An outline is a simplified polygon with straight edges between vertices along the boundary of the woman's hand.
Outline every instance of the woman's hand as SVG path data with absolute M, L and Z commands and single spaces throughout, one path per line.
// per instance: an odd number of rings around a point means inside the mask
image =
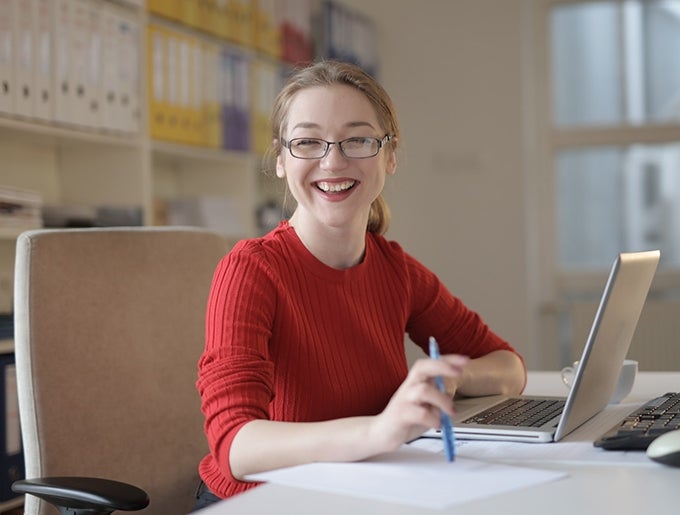
M 439 392 L 433 379 L 437 376 L 444 378 L 447 384 L 456 385 L 469 359 L 461 355 L 444 355 L 439 360 L 421 359 L 415 362 L 406 378 L 390 400 L 383 412 L 376 416 L 371 430 L 372 440 L 385 447 L 375 452 L 385 452 L 395 450 L 404 443 L 417 437 L 430 428 L 440 426 L 440 410 L 450 415 L 454 415 L 453 394 Z
M 440 410 L 452 415 L 454 411 L 452 398 L 446 393 L 440 393 L 435 384 L 434 377 L 455 379 L 461 377 L 469 358 L 459 355 L 444 355 L 439 360 L 421 359 L 415 362 L 405 379 L 391 398 L 383 411 L 379 415 L 350 417 L 317 422 L 294 423 L 257 419 L 244 424 L 233 440 L 228 457 L 230 470 L 234 477 L 242 480 L 247 475 L 279 468 L 320 461 L 357 461 L 385 452 L 394 451 L 406 442 L 417 437 L 430 428 L 440 426 Z

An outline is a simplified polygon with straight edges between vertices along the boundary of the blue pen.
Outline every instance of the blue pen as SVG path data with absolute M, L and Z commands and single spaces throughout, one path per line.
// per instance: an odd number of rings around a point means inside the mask
M 455 435 L 454 433 L 451 419 L 448 414 L 442 411 L 440 415 L 441 419 L 441 428 L 447 460 L 450 462 L 454 461 L 455 457 Z M 434 337 L 430 337 L 429 342 L 429 351 L 431 359 L 440 360 L 440 353 L 438 343 Z M 436 385 L 440 392 L 445 393 L 444 381 L 440 375 L 435 378 Z

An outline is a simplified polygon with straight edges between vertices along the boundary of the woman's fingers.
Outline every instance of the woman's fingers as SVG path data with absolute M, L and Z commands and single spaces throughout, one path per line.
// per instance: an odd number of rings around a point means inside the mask
M 454 414 L 453 396 L 448 393 L 439 391 L 434 378 L 441 377 L 455 383 L 462 375 L 464 368 L 469 361 L 467 357 L 459 355 L 446 355 L 437 360 L 426 358 L 416 361 L 411 368 L 408 375 L 396 392 L 379 418 L 378 423 L 382 429 L 381 437 L 393 445 L 397 445 L 420 434 L 428 428 L 440 426 L 441 415 L 442 411 L 450 415 Z

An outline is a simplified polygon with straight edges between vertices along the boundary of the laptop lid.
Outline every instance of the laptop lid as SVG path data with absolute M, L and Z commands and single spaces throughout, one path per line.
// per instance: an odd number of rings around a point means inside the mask
M 641 313 L 647 297 L 660 257 L 660 251 L 654 251 L 620 254 L 614 262 L 581 357 L 573 385 L 568 396 L 563 415 L 557 428 L 554 440 L 559 440 L 605 408 L 614 391 L 621 366 L 627 354 Z
M 549 421 L 540 427 L 520 427 L 469 422 L 470 418 L 491 406 L 491 399 L 481 402 L 471 399 L 457 403 L 458 414 L 454 420 L 456 434 L 462 438 L 539 442 L 558 441 L 605 408 L 614 390 L 620 369 L 626 356 L 660 258 L 660 251 L 650 251 L 619 254 L 613 264 L 589 333 L 571 389 L 560 416 Z M 556 397 L 518 396 L 523 399 L 555 400 Z M 509 398 L 494 396 L 493 401 L 494 406 Z

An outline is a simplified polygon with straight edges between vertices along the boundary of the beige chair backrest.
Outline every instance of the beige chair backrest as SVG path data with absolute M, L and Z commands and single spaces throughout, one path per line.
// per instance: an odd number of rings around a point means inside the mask
M 197 464 L 207 451 L 199 399 L 195 386 L 198 359 L 203 349 L 205 310 L 212 275 L 218 262 L 229 248 L 225 238 L 197 228 L 138 228 L 73 229 L 28 231 L 18 238 L 15 278 L 15 340 L 20 413 L 27 477 L 70 475 L 105 477 L 133 484 L 146 490 L 152 499 L 148 508 L 139 513 L 159 515 L 185 514 L 192 508 L 192 495 L 198 481 Z M 26 515 L 53 514 L 57 511 L 31 496 L 26 496 Z

